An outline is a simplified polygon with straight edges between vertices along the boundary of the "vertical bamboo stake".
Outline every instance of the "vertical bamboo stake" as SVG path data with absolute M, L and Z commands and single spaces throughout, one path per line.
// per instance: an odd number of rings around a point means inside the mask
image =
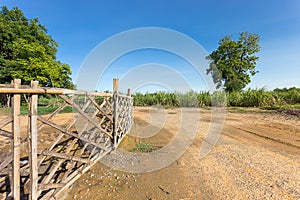
M 118 147 L 117 146 L 117 138 L 118 122 L 118 86 L 119 80 L 116 78 L 114 78 L 113 81 L 113 107 L 114 105 L 113 110 L 113 134 L 114 144 L 114 148 Z
M 14 94 L 13 97 L 13 146 L 13 174 L 13 184 L 12 188 L 13 194 L 13 199 L 16 200 L 20 200 L 20 94 Z M 21 84 L 21 80 L 19 79 L 15 79 L 13 83 L 14 84 L 14 88 L 19 88 Z
M 30 119 L 30 125 L 29 123 L 30 129 L 30 134 L 28 135 L 29 139 L 29 149 L 30 179 L 30 200 L 34 200 L 38 199 L 38 172 L 37 151 L 37 122 L 38 106 L 37 108 L 38 102 L 38 95 L 36 94 L 32 94 L 30 100 L 30 111 L 29 115 Z M 31 81 L 31 88 L 33 89 L 37 89 L 38 85 L 38 81 Z
M 129 112 L 130 117 L 129 121 L 130 119 L 130 125 L 131 123 L 130 127 L 130 129 L 133 123 L 133 102 L 132 97 L 130 100 L 129 98 L 130 103 L 129 108 L 127 112 Z M 129 88 L 128 87 L 127 96 L 131 97 L 131 89 Z
M 127 96 L 131 96 L 131 89 L 129 87 L 127 91 Z

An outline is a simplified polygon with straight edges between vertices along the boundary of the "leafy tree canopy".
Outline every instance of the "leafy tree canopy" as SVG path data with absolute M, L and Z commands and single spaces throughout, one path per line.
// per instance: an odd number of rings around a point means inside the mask
M 69 66 L 58 61 L 57 62 L 56 55 L 58 43 L 53 40 L 50 35 L 47 34 L 47 29 L 39 22 L 37 18 L 33 19 L 28 19 L 24 16 L 23 12 L 16 7 L 10 10 L 7 7 L 3 6 L 0 11 L 0 83 L 10 83 L 11 80 L 16 78 L 21 79 L 24 84 L 29 84 L 31 80 L 38 80 L 41 86 L 45 86 L 54 87 L 73 88 L 74 86 L 71 80 L 71 70 Z
M 209 55 L 208 55 L 206 59 L 210 60 L 210 64 L 207 70 L 207 74 L 211 73 L 214 83 L 217 84 L 217 88 L 220 88 L 224 83 L 225 90 L 229 92 L 234 91 L 241 91 L 245 86 L 251 82 L 250 77 L 254 75 L 258 72 L 255 69 L 258 58 L 255 53 L 259 52 L 260 48 L 259 43 L 259 34 L 252 34 L 245 32 L 239 33 L 239 39 L 236 41 L 231 38 L 231 36 L 226 36 L 220 40 L 218 48 Z

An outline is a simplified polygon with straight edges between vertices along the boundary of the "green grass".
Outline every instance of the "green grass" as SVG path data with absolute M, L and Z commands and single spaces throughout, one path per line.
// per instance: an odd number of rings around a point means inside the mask
M 137 152 L 146 153 L 154 151 L 156 148 L 152 145 L 151 144 L 142 142 L 138 142 L 135 147 L 130 151 L 133 152 Z
M 271 110 L 255 109 L 253 109 L 249 108 L 251 109 L 243 108 L 228 108 L 227 110 L 232 113 L 270 113 L 271 111 Z
M 57 106 L 39 106 L 38 109 L 38 114 L 40 115 L 44 115 L 52 113 L 59 107 Z M 59 113 L 72 113 L 73 111 L 72 107 L 71 106 L 67 106 Z
M 59 106 L 38 106 L 38 115 L 44 115 L 53 113 Z M 4 114 L 4 115 L 8 115 L 12 112 L 12 108 L 4 107 L 0 107 L 0 112 Z M 28 106 L 26 105 L 22 105 L 20 108 L 20 114 L 23 115 L 28 115 Z M 67 106 L 59 113 L 72 113 L 73 111 L 72 107 L 71 106 Z
M 3 106 L 0 105 L 0 114 L 5 116 L 6 115 L 12 114 L 11 113 L 11 108 Z
M 296 104 L 292 105 L 289 104 L 285 105 L 278 105 L 268 106 L 262 107 L 262 109 L 269 110 L 278 110 L 282 109 L 280 110 L 296 109 L 300 109 L 300 104 Z

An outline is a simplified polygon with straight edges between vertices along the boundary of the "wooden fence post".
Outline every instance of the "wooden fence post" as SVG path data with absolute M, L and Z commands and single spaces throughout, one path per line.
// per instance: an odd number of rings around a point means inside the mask
M 130 98 L 131 94 L 131 89 L 129 87 L 127 91 L 127 96 L 129 96 Z
M 30 132 L 28 136 L 29 140 L 29 155 L 30 175 L 30 200 L 34 200 L 38 199 L 38 171 L 37 150 L 37 136 L 38 138 L 37 129 L 37 125 L 38 105 L 38 95 L 36 94 L 32 94 L 30 100 L 30 109 L 29 114 L 30 122 L 29 127 L 30 125 Z M 38 85 L 38 81 L 31 81 L 31 88 L 33 89 L 37 89 Z
M 12 191 L 13 199 L 16 200 L 20 200 L 20 101 L 21 97 L 20 94 L 14 94 L 13 97 L 13 131 L 12 129 L 13 135 L 13 143 L 12 147 L 13 155 L 13 178 Z M 14 84 L 14 88 L 18 89 L 19 88 L 21 84 L 21 80 L 19 79 L 15 79 L 13 83 Z
M 119 79 L 115 78 L 113 80 L 113 139 L 114 141 L 113 140 L 114 149 L 117 145 L 117 139 L 118 123 L 118 89 Z

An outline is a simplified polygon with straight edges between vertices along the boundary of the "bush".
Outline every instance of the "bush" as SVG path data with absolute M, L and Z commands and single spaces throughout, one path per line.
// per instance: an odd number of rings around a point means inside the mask
M 192 90 L 185 93 L 168 93 L 164 92 L 150 93 L 143 94 L 139 93 L 133 94 L 134 104 L 136 106 L 150 106 L 159 104 L 166 107 L 198 107 L 213 106 L 225 106 L 223 105 L 238 107 L 272 107 L 276 106 L 289 105 L 300 104 L 300 88 L 278 89 L 273 90 L 275 91 L 268 91 L 264 88 L 259 89 L 249 89 L 245 91 L 235 91 L 230 93 L 216 92 L 212 94 L 208 92 L 203 91 L 198 93 L 198 92 Z

